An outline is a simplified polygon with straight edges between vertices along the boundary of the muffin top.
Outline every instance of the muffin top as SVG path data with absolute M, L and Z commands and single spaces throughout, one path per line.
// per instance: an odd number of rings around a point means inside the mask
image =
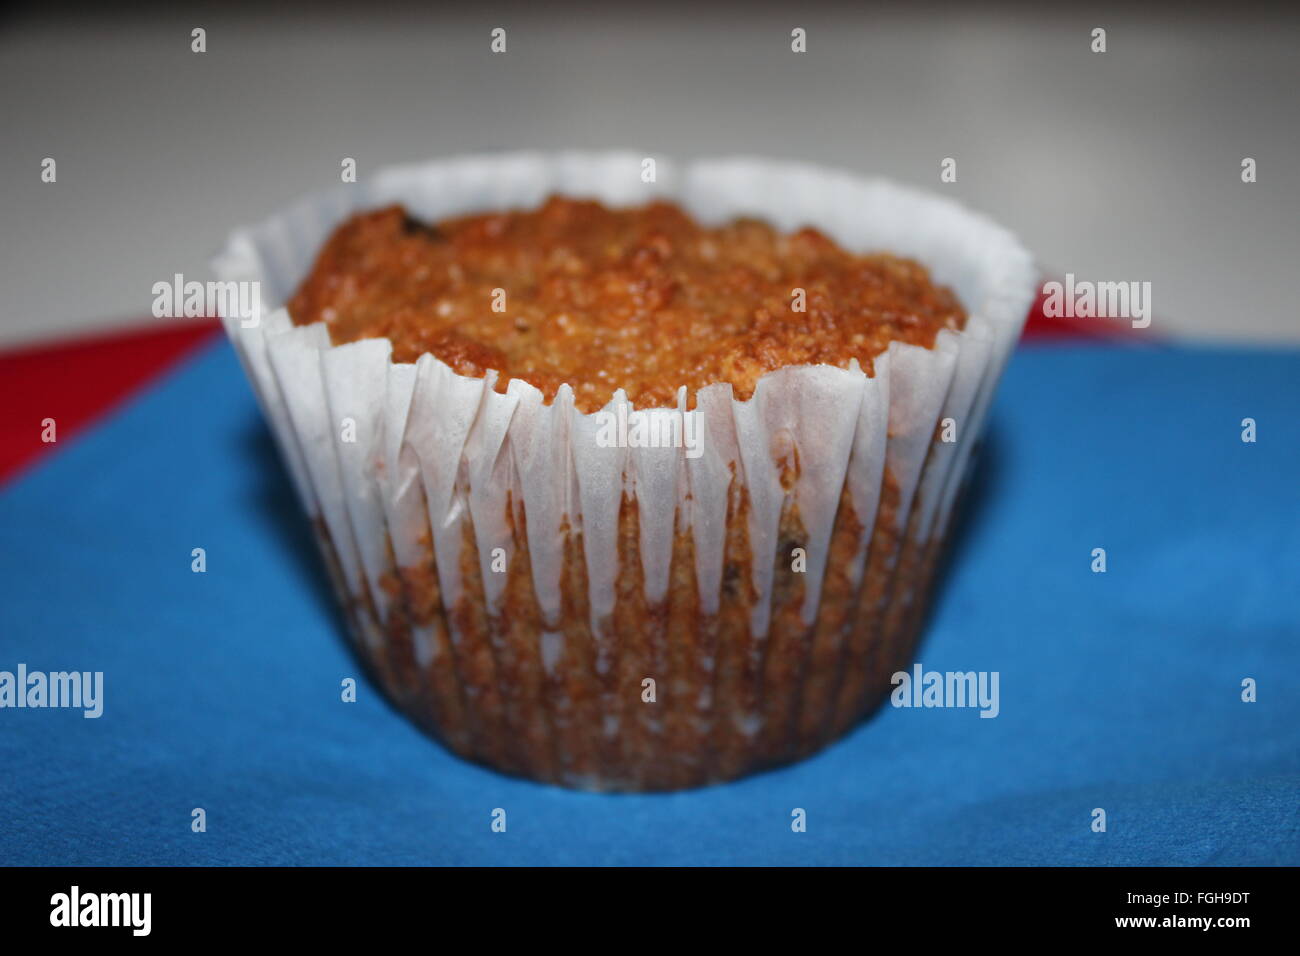
M 469 377 L 497 369 L 499 391 L 517 377 L 540 389 L 549 401 L 564 382 L 571 386 L 580 412 L 602 409 L 619 387 L 637 407 L 674 406 L 679 385 L 693 393 L 710 383 L 731 383 L 737 398 L 748 399 L 762 374 L 784 366 L 821 363 L 845 367 L 856 357 L 864 368 L 893 341 L 931 347 L 940 328 L 962 329 L 967 315 L 951 290 L 934 284 L 920 263 L 888 254 L 852 255 L 813 227 L 785 235 L 754 219 L 737 219 L 719 227 L 705 228 L 672 202 L 613 209 L 594 201 L 552 197 L 536 210 L 477 214 L 430 224 L 413 219 L 400 205 L 357 214 L 336 228 L 287 306 L 294 324 L 326 323 L 334 345 L 377 336 L 392 340 L 394 361 L 409 362 L 428 352 Z

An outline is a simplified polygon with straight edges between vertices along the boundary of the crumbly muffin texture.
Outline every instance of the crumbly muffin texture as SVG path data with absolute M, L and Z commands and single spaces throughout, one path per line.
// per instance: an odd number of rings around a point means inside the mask
M 620 387 L 638 407 L 675 406 L 677 389 L 685 384 L 690 395 L 712 383 L 730 383 L 737 398 L 748 399 L 762 374 L 784 366 L 821 363 L 844 367 L 855 357 L 868 372 L 873 358 L 895 341 L 931 347 L 939 329 L 961 330 L 967 317 L 952 290 L 933 283 L 922 264 L 890 254 L 852 254 L 812 227 L 784 235 L 763 222 L 741 218 L 718 227 L 704 227 L 669 201 L 613 210 L 596 201 L 552 197 L 536 210 L 485 213 L 429 224 L 414 219 L 399 205 L 353 215 L 334 231 L 287 307 L 295 324 L 326 323 L 334 345 L 380 336 L 392 340 L 394 361 L 409 362 L 429 352 L 459 373 L 476 377 L 496 369 L 499 390 L 518 377 L 552 398 L 563 383 L 571 385 L 580 412 L 602 408 Z
M 413 521 L 385 529 L 389 567 L 350 586 L 340 556 L 350 530 L 316 516 L 320 541 L 363 660 L 395 704 L 459 754 L 512 774 L 591 790 L 671 790 L 721 781 L 808 755 L 841 735 L 889 694 L 892 674 L 911 661 L 948 528 L 923 528 L 925 474 L 949 462 L 933 439 L 918 473 L 897 474 L 887 452 L 875 502 L 856 502 L 848 484 L 841 486 L 816 612 L 806 613 L 807 576 L 790 557 L 813 546 L 798 492 L 798 472 L 827 464 L 797 453 L 781 458 L 783 500 L 774 538 L 760 536 L 748 474 L 733 462 L 724 502 L 712 501 L 708 521 L 721 522 L 721 553 L 701 558 L 694 529 L 704 499 L 680 498 L 668 514 L 646 510 L 635 481 L 619 486 L 615 515 L 568 514 L 540 533 L 559 537 L 560 551 L 559 601 L 542 601 L 534 564 L 543 553 L 518 483 L 500 500 L 472 483 L 514 481 L 512 469 L 459 469 L 453 505 L 430 521 L 428 498 L 412 509 Z M 888 254 L 851 254 L 811 227 L 787 235 L 751 219 L 705 228 L 669 202 L 615 210 L 592 201 L 554 197 L 535 210 L 478 214 L 427 225 L 397 206 L 357 214 L 335 229 L 288 307 L 296 324 L 326 322 L 333 344 L 386 336 L 399 363 L 432 354 L 463 375 L 500 372 L 495 388 L 521 378 L 551 398 L 567 382 L 580 412 L 598 411 L 620 387 L 637 406 L 674 406 L 677 390 L 727 382 L 745 400 L 765 372 L 793 365 L 859 363 L 872 374 L 874 358 L 893 342 L 932 347 L 940 329 L 963 329 L 967 317 L 951 290 L 935 285 L 920 264 Z M 668 587 L 653 600 L 648 596 L 643 529 L 672 529 Z M 606 531 L 614 535 L 612 601 L 594 601 L 588 542 Z M 939 408 L 927 408 L 888 433 L 887 441 L 933 435 Z M 504 581 L 489 601 L 484 559 L 489 546 L 508 554 Z M 721 562 L 716 601 L 701 594 L 700 560 Z M 656 682 L 652 701 L 643 697 L 646 677 Z M 764 625 L 755 625 L 759 603 L 767 605 Z

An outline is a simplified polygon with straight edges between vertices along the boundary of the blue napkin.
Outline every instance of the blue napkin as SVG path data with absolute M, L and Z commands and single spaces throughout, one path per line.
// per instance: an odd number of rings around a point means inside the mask
M 1300 851 L 1300 353 L 1054 346 L 1022 348 L 1010 364 L 953 557 L 918 657 L 927 670 L 998 672 L 1000 714 L 987 720 L 972 709 L 885 709 L 825 752 L 793 766 L 714 788 L 669 795 L 589 795 L 507 778 L 457 759 L 398 715 L 362 675 L 344 640 L 309 534 L 233 354 L 224 342 L 205 350 L 112 417 L 0 492 L 0 671 L 103 671 L 103 716 L 87 720 L 78 709 L 0 708 L 0 863 L 37 864 L 1298 864 Z M 359 677 L 358 701 L 340 700 L 343 678 Z M 206 573 L 191 572 L 192 549 L 206 549 Z M 1241 441 L 1243 418 L 1257 422 L 1257 441 Z M 1092 572 L 1094 548 L 1106 549 L 1106 573 Z M 796 807 L 806 812 L 806 833 L 791 828 Z M 1241 700 L 1246 678 L 1256 682 L 1256 701 Z M 491 828 L 496 809 L 505 810 L 506 832 Z M 195 808 L 204 810 L 206 831 L 191 828 Z M 1094 832 L 1095 809 L 1105 810 L 1105 832 Z

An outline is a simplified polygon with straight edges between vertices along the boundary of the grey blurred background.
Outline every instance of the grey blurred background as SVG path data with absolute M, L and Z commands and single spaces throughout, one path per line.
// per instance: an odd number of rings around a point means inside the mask
M 0 22 L 0 346 L 148 320 L 152 284 L 177 272 L 201 279 L 229 229 L 338 180 L 342 157 L 356 157 L 361 177 L 385 164 L 484 149 L 630 146 L 673 157 L 749 153 L 814 160 L 948 192 L 1017 230 L 1048 275 L 1151 282 L 1157 330 L 1173 336 L 1300 343 L 1300 321 L 1292 290 L 1300 248 L 1300 52 L 1297 7 L 1088 4 L 1064 13 L 1028 5 L 747 4 L 733 8 L 657 2 L 632 5 L 479 5 L 459 12 L 425 4 L 276 5 L 243 11 L 226 5 L 10 10 Z M 1258 161 L 1258 183 L 1242 184 L 1240 163 L 1247 155 Z M 490 29 L 507 28 L 508 52 L 489 52 Z M 958 182 L 939 184 L 940 160 L 957 159 Z M 1093 27 L 1107 29 L 1107 53 L 1089 52 Z M 792 28 L 807 30 L 808 53 L 790 52 Z M 207 30 L 207 53 L 190 52 L 193 27 Z M 58 183 L 41 183 L 40 163 L 56 158 Z

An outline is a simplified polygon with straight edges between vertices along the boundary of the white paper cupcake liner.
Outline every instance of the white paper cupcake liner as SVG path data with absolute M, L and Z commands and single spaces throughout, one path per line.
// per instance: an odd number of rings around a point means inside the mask
M 532 586 L 542 619 L 537 651 L 552 672 L 564 663 L 563 586 L 568 535 L 580 532 L 597 669 L 611 667 L 620 639 L 609 627 L 618 592 L 620 515 L 630 499 L 638 509 L 639 556 L 645 603 L 657 607 L 670 594 L 675 535 L 691 535 L 700 614 L 708 617 L 722 609 L 728 504 L 738 482 L 748 498 L 746 534 L 754 556 L 777 555 L 783 515 L 796 507 L 808 557 L 800 615 L 809 627 L 816 622 L 829 547 L 845 488 L 863 533 L 848 573 L 861 580 L 887 472 L 897 487 L 896 511 L 920 542 L 943 537 L 1001 372 L 1035 294 L 1036 276 L 1030 257 L 1009 232 L 950 201 L 890 184 L 802 164 L 741 158 L 674 164 L 659 158 L 655 183 L 641 182 L 642 154 L 489 154 L 384 170 L 369 180 L 308 199 L 260 224 L 234 233 L 214 265 L 221 280 L 259 281 L 266 313 L 253 329 L 231 316 L 224 322 L 274 432 L 305 508 L 326 530 L 349 596 L 365 595 L 374 612 L 354 615 L 363 643 L 375 649 L 385 643 L 393 570 L 427 563 L 431 545 L 443 608 L 455 608 L 468 594 L 461 558 L 470 519 L 487 615 L 499 611 L 507 580 L 488 566 L 497 547 L 512 561 L 520 536 L 511 524 L 511 506 L 522 502 Z M 720 383 L 698 391 L 695 404 L 704 422 L 703 454 L 692 459 L 682 448 L 605 448 L 596 443 L 597 418 L 577 412 L 567 384 L 548 405 L 539 390 L 517 379 L 495 392 L 496 372 L 479 379 L 461 376 L 429 354 L 413 364 L 393 363 L 386 338 L 331 346 L 324 325 L 294 327 L 281 305 L 303 279 L 332 228 L 354 211 L 400 201 L 415 216 L 433 221 L 474 211 L 534 207 L 554 192 L 628 206 L 668 197 L 709 225 L 743 215 L 764 219 L 783 231 L 814 225 L 851 251 L 889 251 L 922 261 L 936 282 L 952 287 L 970 314 L 964 332 L 941 331 L 933 349 L 895 343 L 875 359 L 871 377 L 858 367 L 800 366 L 768 372 L 745 402 Z M 749 627 L 759 647 L 771 629 L 774 560 L 752 560 Z M 440 644 L 419 626 L 412 635 L 417 666 L 430 665 Z M 801 465 L 792 488 L 782 487 L 782 462 L 792 452 Z M 956 442 L 935 442 L 935 425 L 947 417 L 956 422 Z M 630 417 L 683 414 L 687 396 L 682 388 L 676 410 L 632 409 Z M 754 734 L 761 733 L 761 713 L 731 717 Z M 355 442 L 342 439 L 343 420 L 355 421 Z M 609 411 L 626 399 L 621 391 L 611 396 Z

